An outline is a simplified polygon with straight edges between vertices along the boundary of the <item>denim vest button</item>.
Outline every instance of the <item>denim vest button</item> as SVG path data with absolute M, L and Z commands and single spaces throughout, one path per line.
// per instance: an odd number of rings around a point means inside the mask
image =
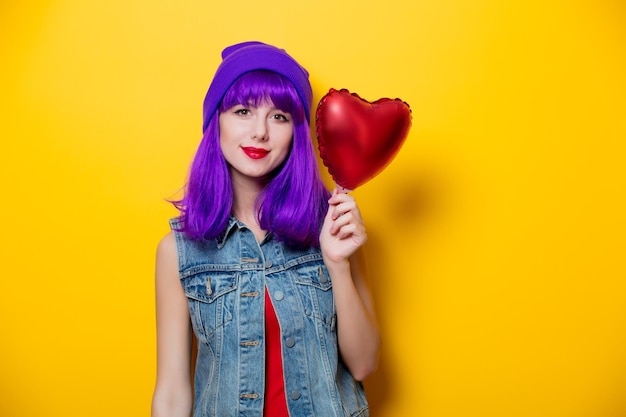
M 301 395 L 299 390 L 296 390 L 292 392 L 291 391 L 290 398 L 293 400 L 297 400 L 299 399 Z
M 294 344 L 296 343 L 294 338 L 290 337 L 286 339 L 285 344 L 288 348 L 291 348 L 296 345 Z
M 324 273 L 322 269 L 322 267 L 320 267 L 318 271 L 318 276 L 320 283 L 325 284 L 328 282 L 328 278 L 327 277 Z
M 274 299 L 280 301 L 284 299 L 284 293 L 281 291 L 276 291 L 274 294 Z
M 272 261 L 266 261 L 265 264 L 265 268 L 267 269 L 271 267 L 272 267 L 273 264 Z

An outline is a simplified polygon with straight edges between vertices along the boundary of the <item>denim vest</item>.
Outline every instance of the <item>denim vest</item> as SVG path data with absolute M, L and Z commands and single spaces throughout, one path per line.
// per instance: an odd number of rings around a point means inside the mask
M 286 398 L 290 417 L 364 417 L 370 415 L 362 384 L 354 379 L 341 361 L 338 351 L 335 308 L 331 282 L 319 249 L 294 250 L 273 239 L 269 233 L 259 245 L 254 235 L 246 226 L 231 217 L 224 233 L 215 239 L 204 241 L 190 241 L 181 233 L 178 218 L 169 221 L 174 231 L 178 254 L 180 279 L 187 297 L 193 329 L 198 341 L 194 386 L 194 417 L 263 416 L 265 379 L 264 302 L 265 290 L 269 291 L 280 326 Z

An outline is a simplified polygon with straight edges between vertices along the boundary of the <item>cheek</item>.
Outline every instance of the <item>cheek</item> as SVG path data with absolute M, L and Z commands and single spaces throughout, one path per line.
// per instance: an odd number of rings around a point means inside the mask
M 294 130 L 292 126 L 279 124 L 270 126 L 269 136 L 274 148 L 276 149 L 280 148 L 282 149 L 286 148 L 289 149 L 293 138 Z
M 290 154 L 293 143 L 293 136 L 286 136 L 281 143 L 282 153 L 283 154 L 285 158 Z
M 288 149 L 291 147 L 293 139 L 294 131 L 293 126 L 288 126 L 290 127 L 285 126 L 285 127 L 281 129 L 278 133 L 279 133 L 280 142 L 282 146 Z
M 219 145 L 222 152 L 227 148 L 228 141 L 226 132 L 221 131 L 219 135 Z
M 228 127 L 229 128 L 220 129 L 219 136 L 219 143 L 222 150 L 231 147 L 237 143 L 238 139 L 242 137 L 242 133 L 232 126 Z

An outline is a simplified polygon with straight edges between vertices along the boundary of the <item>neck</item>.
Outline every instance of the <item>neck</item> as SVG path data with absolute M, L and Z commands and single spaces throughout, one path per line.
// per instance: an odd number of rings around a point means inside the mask
M 261 182 L 244 179 L 232 176 L 233 198 L 232 213 L 236 218 L 250 228 L 258 237 L 266 233 L 260 229 L 257 218 L 257 213 L 255 209 L 255 203 L 264 186 Z

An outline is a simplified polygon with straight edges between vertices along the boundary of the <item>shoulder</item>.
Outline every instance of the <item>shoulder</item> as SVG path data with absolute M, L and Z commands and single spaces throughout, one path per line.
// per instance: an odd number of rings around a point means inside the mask
M 175 239 L 174 232 L 171 231 L 162 237 L 157 246 L 157 257 L 161 256 L 165 256 L 172 255 L 176 253 L 176 243 Z
M 169 232 L 158 242 L 156 253 L 156 259 L 157 275 L 178 275 L 178 257 L 174 232 Z

